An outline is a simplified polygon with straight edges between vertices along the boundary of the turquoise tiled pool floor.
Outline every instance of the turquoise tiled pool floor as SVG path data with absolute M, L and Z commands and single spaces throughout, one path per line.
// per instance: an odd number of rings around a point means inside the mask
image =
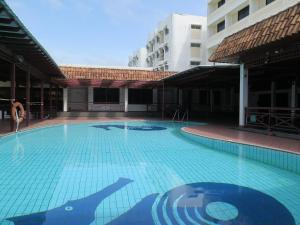
M 264 206 L 262 215 L 271 216 L 278 208 L 281 218 L 289 218 L 289 212 L 297 225 L 300 225 L 300 175 L 296 173 L 250 158 L 233 154 L 216 149 L 206 143 L 197 142 L 182 134 L 180 128 L 187 125 L 183 123 L 151 122 L 133 122 L 123 123 L 117 122 L 106 128 L 107 123 L 88 123 L 58 126 L 21 133 L 0 139 L 0 225 L 30 225 L 23 216 L 30 215 L 34 218 L 36 212 L 44 212 L 45 218 L 34 224 L 50 224 L 51 218 L 56 218 L 56 225 L 69 224 L 67 220 L 59 221 L 63 217 L 55 217 L 56 213 L 53 209 L 62 209 L 69 219 L 79 207 L 83 219 L 71 225 L 92 224 L 96 225 L 109 224 L 132 224 L 123 222 L 132 215 L 150 216 L 155 224 L 192 224 L 196 217 L 199 224 L 240 224 L 238 223 L 229 223 L 243 214 L 238 202 L 213 201 L 205 207 L 206 201 L 217 197 L 224 200 L 225 196 L 220 197 L 218 190 L 230 190 L 230 194 L 240 193 L 239 197 L 248 198 L 253 191 L 257 206 Z M 86 209 L 93 206 L 92 218 L 87 218 L 87 213 L 81 207 Z M 202 206 L 197 205 L 206 194 L 211 197 L 204 201 Z M 170 201 L 177 210 L 168 211 L 167 207 Z M 239 151 L 250 147 L 240 145 Z M 256 212 L 249 206 L 247 213 Z M 211 216 L 203 218 L 204 213 Z M 144 208 L 139 208 L 141 201 Z M 134 129 L 142 126 L 142 130 Z M 189 223 L 182 219 L 182 215 Z M 171 198 L 176 194 L 176 199 Z

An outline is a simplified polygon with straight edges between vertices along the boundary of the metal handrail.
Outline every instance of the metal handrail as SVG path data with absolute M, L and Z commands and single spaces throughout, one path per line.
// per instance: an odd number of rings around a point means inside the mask
M 187 109 L 184 113 L 183 118 L 182 116 L 182 121 L 184 121 L 185 117 L 188 122 L 189 118 L 189 112 Z
M 174 114 L 172 120 L 173 122 L 175 119 L 177 115 L 179 120 L 179 113 L 180 115 L 179 109 L 177 109 Z
M 258 127 L 266 129 L 270 131 L 274 130 L 285 131 L 300 132 L 300 108 L 285 108 L 279 107 L 275 108 L 271 107 L 245 107 L 246 113 L 246 126 Z

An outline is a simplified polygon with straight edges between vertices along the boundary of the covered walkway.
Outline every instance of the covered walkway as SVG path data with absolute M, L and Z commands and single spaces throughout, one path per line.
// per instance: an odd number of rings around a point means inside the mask
M 59 84 L 51 80 L 56 77 L 64 77 L 57 65 L 47 52 L 26 28 L 5 2 L 1 0 L 0 5 L 0 69 L 0 119 L 6 124 L 5 120 L 10 120 L 10 130 L 15 130 L 15 123 L 12 119 L 11 114 L 11 107 L 14 102 L 19 102 L 23 104 L 26 111 L 26 126 L 29 126 L 31 119 L 43 119 L 46 117 L 52 117 L 59 110 L 60 96 L 61 96 Z
M 300 134 L 300 88 L 299 84 L 300 72 L 299 62 L 300 60 L 300 28 L 299 24 L 300 12 L 300 3 L 299 3 L 280 13 L 251 26 L 224 39 L 223 41 L 210 58 L 211 61 L 221 63 L 240 63 L 239 125 L 243 127 L 252 127 L 267 130 L 270 132 L 279 131 Z

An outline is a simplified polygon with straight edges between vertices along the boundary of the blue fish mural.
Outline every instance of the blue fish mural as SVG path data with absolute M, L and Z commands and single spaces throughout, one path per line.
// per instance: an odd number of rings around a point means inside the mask
M 157 131 L 164 130 L 168 129 L 166 127 L 156 126 L 133 126 L 117 125 L 111 125 L 107 124 L 109 125 L 95 125 L 91 127 L 103 129 L 108 131 L 112 128 L 124 129 L 138 131 Z
M 128 224 L 133 225 L 155 225 L 155 223 L 152 214 L 152 208 L 156 199 L 158 195 L 159 194 L 153 194 L 148 196 L 143 199 L 127 212 L 109 223 L 106 225 L 124 225 Z
M 100 191 L 94 194 L 84 198 L 67 202 L 67 203 L 62 206 L 48 211 L 36 213 L 28 215 L 10 218 L 6 219 L 12 222 L 16 225 L 89 225 L 94 221 L 95 217 L 95 211 L 98 206 L 103 200 L 133 181 L 129 179 L 124 178 L 120 178 L 118 181 L 112 184 Z
M 220 183 L 204 183 L 185 184 L 167 192 L 161 196 L 158 194 L 151 194 L 144 198 L 128 211 L 106 224 L 109 225 L 154 225 L 158 224 L 163 225 L 197 225 L 284 225 L 296 225 L 295 221 L 292 215 L 287 208 L 274 198 L 259 191 L 253 189 L 232 184 Z M 9 218 L 15 225 L 88 225 L 94 221 L 97 206 L 106 198 L 128 184 L 134 181 L 124 178 L 120 178 L 117 182 L 92 195 L 82 199 L 67 202 L 65 205 L 48 211 L 24 216 Z

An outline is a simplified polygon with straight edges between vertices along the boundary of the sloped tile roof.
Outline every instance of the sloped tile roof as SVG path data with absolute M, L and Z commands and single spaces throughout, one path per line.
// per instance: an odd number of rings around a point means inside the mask
M 66 79 L 91 80 L 116 80 L 123 81 L 121 80 L 130 81 L 158 81 L 169 76 L 170 76 L 176 73 L 172 72 L 166 72 L 146 70 L 132 69 L 128 69 L 106 68 L 95 68 L 87 67 L 65 66 L 61 66 L 60 68 L 63 74 L 65 75 Z
M 230 62 L 231 59 L 237 58 L 240 54 L 245 52 L 251 49 L 253 49 L 269 44 L 274 43 L 283 39 L 294 36 L 300 34 L 300 3 L 299 3 L 275 15 L 255 24 L 236 33 L 224 39 L 210 58 L 209 60 L 213 62 Z

